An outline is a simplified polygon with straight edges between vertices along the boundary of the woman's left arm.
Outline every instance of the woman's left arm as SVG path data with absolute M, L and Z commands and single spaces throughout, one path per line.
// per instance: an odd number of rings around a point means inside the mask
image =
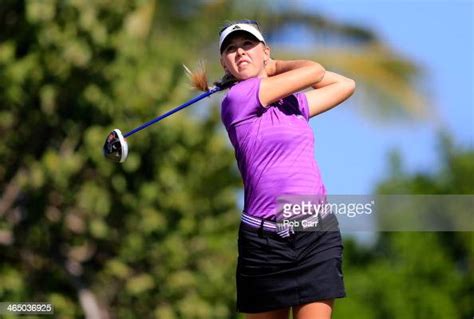
M 340 104 L 352 95 L 355 89 L 355 81 L 333 72 L 326 71 L 322 80 L 313 86 L 314 90 L 309 91 L 304 93 L 306 96 L 308 102 L 310 117 L 320 114 Z

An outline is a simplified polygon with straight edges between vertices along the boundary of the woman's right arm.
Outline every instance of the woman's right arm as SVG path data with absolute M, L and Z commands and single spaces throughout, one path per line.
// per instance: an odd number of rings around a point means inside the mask
M 284 60 L 270 60 L 266 68 L 268 76 L 267 78 L 263 78 L 260 85 L 259 96 L 260 103 L 265 107 L 289 95 L 297 92 L 316 84 L 323 79 L 326 70 L 319 64 L 315 62 L 306 60 L 282 61 Z

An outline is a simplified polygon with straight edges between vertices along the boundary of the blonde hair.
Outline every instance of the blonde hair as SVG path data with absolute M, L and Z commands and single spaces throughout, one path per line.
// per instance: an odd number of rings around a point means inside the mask
M 192 71 L 185 65 L 183 65 L 186 74 L 191 81 L 192 86 L 196 89 L 205 92 L 209 91 L 208 79 L 207 74 L 206 66 L 204 61 L 199 61 L 198 65 L 194 71 Z M 220 80 L 213 83 L 214 85 L 219 87 L 222 89 L 226 89 L 233 85 L 238 80 L 229 73 L 225 73 Z

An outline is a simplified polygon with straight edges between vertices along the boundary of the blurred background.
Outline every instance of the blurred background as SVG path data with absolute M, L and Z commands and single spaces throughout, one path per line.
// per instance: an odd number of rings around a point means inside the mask
M 46 301 L 55 305 L 55 318 L 241 318 L 235 311 L 235 273 L 237 228 L 242 201 L 242 186 L 230 143 L 220 122 L 219 107 L 222 94 L 203 101 L 129 138 L 130 154 L 125 164 L 117 165 L 105 160 L 101 150 L 106 136 L 116 126 L 125 132 L 197 95 L 184 74 L 182 63 L 194 69 L 200 60 L 205 59 L 211 82 L 222 75 L 218 59 L 217 34 L 224 22 L 243 18 L 259 20 L 275 59 L 313 58 L 327 68 L 357 80 L 356 94 L 339 107 L 310 120 L 316 136 L 316 156 L 329 194 L 474 194 L 473 34 L 474 3 L 470 0 L 395 1 L 355 0 L 322 1 L 104 0 L 2 0 L 0 10 L 0 302 Z M 474 311 L 474 241 L 473 232 L 379 232 L 344 232 L 344 272 L 348 297 L 337 301 L 333 318 L 472 318 Z

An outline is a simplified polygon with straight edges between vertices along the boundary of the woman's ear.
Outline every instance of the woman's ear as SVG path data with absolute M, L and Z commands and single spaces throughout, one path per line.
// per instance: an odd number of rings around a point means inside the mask
M 271 59 L 270 55 L 271 51 L 270 47 L 266 46 L 264 48 L 264 64 L 267 64 L 270 59 Z
M 227 67 L 226 67 L 223 59 L 221 56 L 220 61 L 220 63 L 223 68 L 225 72 L 228 72 Z

